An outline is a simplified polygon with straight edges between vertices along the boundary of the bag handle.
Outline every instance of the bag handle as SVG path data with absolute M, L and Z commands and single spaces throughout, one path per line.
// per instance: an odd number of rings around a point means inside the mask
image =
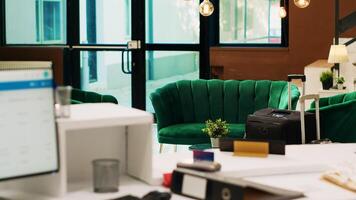
M 306 76 L 303 74 L 289 74 L 288 77 L 288 109 L 291 110 L 292 108 L 291 90 L 291 81 L 294 80 L 301 80 L 302 82 L 302 96 L 305 95 L 305 88 Z
M 288 77 L 288 82 L 291 82 L 293 80 L 302 80 L 302 82 L 305 82 L 306 80 L 306 76 L 303 74 L 289 74 Z
M 305 100 L 313 99 L 315 100 L 316 118 L 317 139 L 318 140 L 320 140 L 320 111 L 319 104 L 320 96 L 317 94 L 311 94 L 309 95 L 305 95 L 300 97 L 300 102 L 301 110 L 300 114 L 301 122 L 302 144 L 304 144 L 306 143 L 305 132 L 306 132 L 305 127 Z

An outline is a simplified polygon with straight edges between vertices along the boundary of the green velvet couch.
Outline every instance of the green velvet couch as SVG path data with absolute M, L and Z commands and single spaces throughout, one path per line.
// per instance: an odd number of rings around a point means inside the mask
M 351 93 L 343 94 L 325 98 L 320 98 L 320 118 L 321 134 L 321 138 L 328 138 L 334 142 L 356 143 L 356 91 Z M 316 104 L 312 103 L 310 112 L 315 112 L 315 105 Z
M 72 89 L 71 99 L 71 103 L 73 104 L 90 103 L 102 103 L 106 102 L 107 103 L 111 103 L 118 104 L 118 102 L 116 98 L 110 95 L 103 95 L 93 92 L 85 91 L 77 89 Z
M 209 138 L 201 130 L 205 125 L 206 119 L 216 119 L 220 118 L 227 121 L 230 125 L 230 133 L 229 137 L 238 138 L 243 138 L 245 133 L 245 123 L 248 115 L 253 113 L 258 110 L 269 107 L 272 108 L 287 109 L 288 105 L 288 91 L 287 82 L 283 81 L 276 81 L 260 80 L 262 81 L 246 80 L 242 81 L 230 80 L 225 81 L 219 80 L 184 80 L 169 84 L 158 89 L 150 95 L 151 100 L 156 114 L 158 129 L 158 139 L 160 144 L 182 144 L 189 145 L 194 144 L 209 143 Z M 292 108 L 295 109 L 300 94 L 296 86 L 292 84 Z

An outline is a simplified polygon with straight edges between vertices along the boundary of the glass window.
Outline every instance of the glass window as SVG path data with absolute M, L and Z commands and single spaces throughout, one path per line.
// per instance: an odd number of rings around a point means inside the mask
M 126 44 L 131 38 L 131 0 L 80 0 L 80 40 L 81 44 Z
M 147 43 L 199 43 L 199 28 L 200 24 L 199 19 L 199 1 L 192 0 L 188 1 L 184 0 L 146 0 L 146 39 Z
M 153 113 L 154 111 L 149 95 L 153 92 L 158 88 L 162 87 L 167 84 L 173 82 L 180 80 L 193 80 L 199 78 L 199 52 L 175 51 L 148 51 L 146 55 L 146 69 L 147 73 L 146 80 L 146 110 Z
M 25 0 L 27 1 L 19 0 L 5 0 L 6 18 L 6 40 L 7 44 L 66 44 L 66 10 L 65 8 L 66 0 Z
M 281 19 L 279 15 L 280 0 L 220 0 L 220 43 L 234 43 L 271 44 L 281 44 Z
M 106 51 L 82 51 L 80 55 L 81 57 L 81 89 L 88 91 L 92 91 L 97 92 L 101 94 L 108 94 L 112 95 L 116 97 L 120 105 L 131 107 L 131 75 L 122 72 L 122 52 Z

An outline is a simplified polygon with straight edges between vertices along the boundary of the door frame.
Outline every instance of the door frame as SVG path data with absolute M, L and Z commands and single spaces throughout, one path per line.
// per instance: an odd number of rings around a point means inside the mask
M 132 50 L 132 66 L 131 83 L 132 107 L 144 110 L 146 109 L 146 51 L 194 51 L 199 52 L 199 78 L 206 79 L 210 79 L 210 66 L 209 47 L 213 44 L 211 44 L 208 32 L 212 30 L 209 26 L 209 18 L 200 15 L 200 30 L 204 30 L 199 33 L 199 44 L 176 44 L 172 43 L 168 44 L 146 44 L 146 1 L 142 0 L 131 0 L 131 39 L 141 41 L 141 48 L 139 49 Z M 80 44 L 79 33 L 80 33 L 79 26 L 74 24 L 79 24 L 79 0 L 68 0 L 67 5 L 67 40 L 70 47 L 68 50 L 69 54 L 65 60 L 69 62 L 66 66 L 70 67 L 65 70 L 65 76 L 70 78 L 65 82 L 79 88 L 81 83 L 80 76 L 80 51 L 118 51 L 126 49 L 127 45 L 107 45 L 93 44 L 95 45 Z

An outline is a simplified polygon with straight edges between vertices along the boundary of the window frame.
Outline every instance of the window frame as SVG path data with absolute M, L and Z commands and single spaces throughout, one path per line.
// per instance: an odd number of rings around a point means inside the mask
M 38 22 L 42 22 L 38 24 L 36 24 L 36 30 L 39 34 L 39 39 L 37 44 L 66 44 L 66 35 L 65 30 L 67 22 L 65 9 L 66 7 L 66 1 L 58 0 L 35 0 L 39 2 L 38 7 L 35 9 L 38 9 L 39 15 L 36 14 L 36 19 L 38 16 Z M 59 2 L 60 4 L 60 19 L 63 19 L 63 23 L 60 24 L 61 28 L 60 34 L 61 40 L 45 40 L 44 35 L 45 33 L 43 25 L 44 25 L 44 21 L 43 23 L 44 17 L 44 2 Z
M 36 35 L 36 41 L 38 42 L 32 43 L 17 43 L 15 44 L 7 43 L 6 32 L 6 0 L 0 0 L 0 46 L 16 47 L 20 46 L 21 47 L 51 47 L 49 46 L 62 47 L 67 46 L 68 42 L 67 32 L 69 31 L 65 29 L 68 27 L 67 21 L 68 22 L 67 18 L 68 14 L 66 10 L 67 10 L 67 0 L 61 1 L 63 0 L 38 0 L 40 3 L 36 7 L 36 13 L 37 11 L 41 12 L 41 16 L 36 16 L 35 22 L 43 20 L 43 3 L 44 1 L 55 2 L 59 2 L 61 6 L 60 5 L 61 13 L 60 11 L 61 18 L 63 21 L 61 24 L 61 33 L 62 40 L 49 40 L 45 41 L 44 38 L 41 38 L 41 35 L 44 36 L 44 32 L 41 27 L 37 26 L 37 23 L 35 27 L 36 31 L 36 33 L 41 32 L 43 33 L 39 33 L 40 37 L 40 38 L 39 42 Z M 42 7 L 41 11 L 37 9 L 42 5 Z

